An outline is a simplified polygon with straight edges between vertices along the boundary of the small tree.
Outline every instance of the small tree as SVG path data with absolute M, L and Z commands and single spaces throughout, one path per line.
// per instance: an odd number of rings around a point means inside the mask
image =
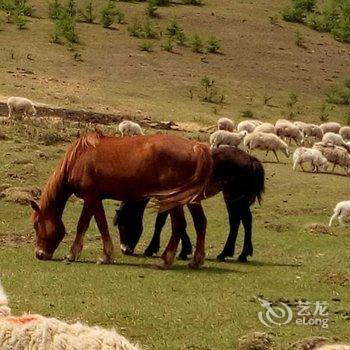
M 203 42 L 199 35 L 197 34 L 196 33 L 192 39 L 190 44 L 193 52 L 198 53 L 202 53 L 203 51 Z
M 146 8 L 146 14 L 150 17 L 159 17 L 159 14 L 157 12 L 158 9 L 157 2 L 156 0 L 148 0 Z
M 216 37 L 212 36 L 211 36 L 208 41 L 206 47 L 207 52 L 212 53 L 218 53 L 220 48 L 220 46 L 219 42 Z
M 108 0 L 104 8 L 102 9 L 101 14 L 101 23 L 104 28 L 110 28 L 111 25 L 117 20 L 118 23 L 121 23 L 124 17 L 124 16 L 116 7 L 114 1 L 110 0 Z
M 90 24 L 94 23 L 95 19 L 94 11 L 92 1 L 90 1 L 87 5 L 84 10 L 80 10 L 79 12 L 81 20 L 86 23 L 90 23 Z
M 49 17 L 54 20 L 58 19 L 63 9 L 62 5 L 60 4 L 59 0 L 54 0 L 50 2 L 49 3 Z

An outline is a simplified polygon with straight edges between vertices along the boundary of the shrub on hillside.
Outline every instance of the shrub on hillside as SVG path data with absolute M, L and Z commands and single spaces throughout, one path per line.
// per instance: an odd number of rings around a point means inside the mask
M 220 48 L 220 45 L 218 39 L 216 37 L 212 36 L 213 37 L 210 37 L 207 43 L 206 48 L 207 52 L 212 53 L 218 53 Z
M 198 53 L 202 53 L 203 51 L 203 42 L 199 35 L 197 34 L 195 34 L 192 39 L 190 43 L 191 48 L 193 52 Z
M 83 10 L 79 10 L 79 17 L 80 21 L 91 24 L 94 23 L 95 19 L 94 10 L 93 6 L 92 1 L 89 1 L 89 2 Z
M 158 12 L 157 14 L 158 6 L 156 4 L 156 0 L 148 0 L 146 8 L 146 14 L 150 17 L 159 17 Z
M 110 0 L 108 0 L 105 5 L 105 6 L 101 11 L 101 23 L 104 28 L 110 28 L 111 25 L 115 22 L 120 23 L 122 22 L 124 18 L 124 14 L 117 9 L 114 1 Z

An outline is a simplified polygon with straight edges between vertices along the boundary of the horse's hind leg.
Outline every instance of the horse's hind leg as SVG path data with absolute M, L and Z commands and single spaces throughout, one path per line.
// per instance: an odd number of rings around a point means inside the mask
M 245 232 L 243 249 L 238 259 L 243 262 L 247 262 L 247 256 L 251 256 L 253 255 L 252 234 L 252 216 L 250 208 L 248 204 L 241 204 L 243 205 L 247 205 L 247 209 L 243 211 L 242 216 L 242 223 L 244 227 Z
M 190 262 L 189 267 L 194 268 L 199 268 L 204 263 L 205 255 L 205 239 L 207 223 L 207 220 L 205 215 L 201 204 L 193 204 L 188 206 L 192 216 L 196 232 L 197 237 L 196 244 L 196 248 L 193 257 L 192 261 Z
M 160 238 L 161 232 L 166 222 L 169 213 L 167 210 L 166 212 L 158 213 L 156 218 L 154 234 L 153 235 L 151 241 L 148 246 L 145 250 L 144 255 L 147 256 L 151 256 L 159 251 L 160 247 Z
M 169 211 L 171 217 L 172 231 L 171 237 L 168 243 L 166 248 L 161 257 L 161 262 L 159 266 L 165 268 L 171 267 L 175 258 L 176 251 L 180 240 L 180 233 L 186 226 L 186 220 L 184 214 L 183 206 L 179 206 L 174 208 Z
M 67 256 L 67 260 L 72 262 L 78 259 L 81 253 L 83 246 L 83 241 L 84 235 L 88 228 L 93 214 L 90 207 L 89 206 L 85 201 L 83 207 L 83 208 L 78 222 L 76 236 L 74 241 Z
M 235 247 L 236 240 L 241 219 L 241 218 L 238 207 L 234 206 L 230 204 L 229 199 L 224 196 L 227 210 L 228 211 L 229 219 L 230 231 L 225 245 L 222 251 L 217 257 L 217 259 L 224 262 L 226 257 L 231 257 L 234 255 Z
M 189 237 L 187 233 L 186 228 L 184 231 L 180 233 L 181 245 L 181 251 L 179 255 L 179 258 L 183 260 L 187 260 L 188 259 L 188 255 L 191 255 L 192 253 L 192 245 Z
M 104 209 L 101 201 L 97 201 L 93 203 L 93 214 L 95 218 L 99 231 L 100 231 L 103 243 L 103 255 L 98 261 L 98 263 L 102 263 L 106 264 L 113 263 L 114 259 L 114 247 L 108 230 L 108 226 L 106 218 Z

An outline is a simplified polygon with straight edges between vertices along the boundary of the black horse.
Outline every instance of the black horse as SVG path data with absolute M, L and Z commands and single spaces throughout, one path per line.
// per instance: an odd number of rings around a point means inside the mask
M 240 223 L 242 222 L 245 231 L 244 244 L 242 251 L 238 259 L 243 262 L 247 262 L 247 256 L 252 256 L 253 252 L 252 237 L 252 216 L 250 207 L 257 199 L 260 204 L 265 182 L 264 168 L 259 160 L 243 151 L 232 147 L 223 147 L 212 150 L 213 166 L 213 171 L 206 192 L 208 198 L 222 191 L 229 217 L 230 232 L 223 250 L 216 258 L 224 262 L 226 257 L 232 257 L 234 254 L 236 240 Z M 145 200 L 136 202 L 123 202 L 120 207 L 116 212 L 114 223 L 118 228 L 120 235 L 120 241 L 122 250 L 124 254 L 132 254 L 138 242 L 143 230 L 142 220 L 145 208 L 149 200 Z M 168 212 L 158 213 L 156 220 L 154 233 L 151 241 L 145 252 L 145 256 L 151 256 L 159 251 L 160 245 L 160 234 L 168 216 Z M 192 245 L 186 231 L 186 227 L 183 227 L 179 233 L 182 243 L 182 249 L 179 256 L 183 259 L 186 259 L 188 255 L 192 253 Z M 197 223 L 198 206 L 194 204 L 189 204 L 188 206 L 194 221 L 195 227 Z

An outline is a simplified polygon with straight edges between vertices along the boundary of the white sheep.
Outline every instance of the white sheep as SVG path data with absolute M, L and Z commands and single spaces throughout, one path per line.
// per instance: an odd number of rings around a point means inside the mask
M 219 147 L 223 145 L 229 146 L 236 147 L 242 142 L 243 138 L 247 135 L 247 131 L 235 132 L 230 132 L 226 130 L 218 130 L 210 135 L 210 142 L 211 148 L 215 148 Z
M 288 122 L 289 123 L 283 123 L 281 122 L 275 126 L 276 134 L 280 137 L 285 139 L 289 139 L 289 143 L 290 145 L 292 139 L 298 145 L 303 144 L 304 142 L 304 138 L 302 133 L 297 126 L 292 123 Z
M 293 170 L 295 171 L 298 164 L 301 168 L 304 172 L 305 171 L 302 164 L 306 162 L 310 162 L 312 164 L 313 168 L 313 172 L 317 172 L 319 171 L 319 167 L 321 167 L 326 170 L 328 163 L 327 159 L 325 158 L 319 150 L 310 148 L 300 147 L 294 151 L 293 156 Z
M 7 99 L 8 113 L 8 117 L 11 118 L 14 112 L 18 112 L 20 111 L 22 112 L 24 117 L 28 116 L 26 115 L 31 113 L 34 117 L 36 114 L 36 110 L 34 105 L 32 101 L 26 98 L 20 97 L 10 97 Z
M 125 120 L 118 124 L 118 126 L 119 132 L 124 136 L 140 135 L 144 135 L 143 130 L 142 132 L 141 126 L 137 123 L 132 121 L 126 120 Z
M 347 216 L 350 216 L 350 201 L 342 201 L 338 203 L 337 203 L 334 209 L 334 213 L 331 218 L 329 222 L 329 227 L 331 227 L 332 223 L 335 218 L 338 218 L 339 224 L 343 226 L 345 225 L 344 220 Z
M 329 345 L 324 345 L 320 347 L 318 347 L 314 350 L 350 350 L 350 345 L 340 344 L 333 344 Z
M 218 130 L 226 130 L 232 132 L 234 129 L 234 124 L 232 120 L 228 118 L 220 118 L 217 123 L 217 126 Z
M 249 133 L 252 133 L 256 127 L 257 125 L 251 120 L 245 120 L 238 123 L 237 128 L 237 130 L 238 132 L 245 131 Z
M 297 121 L 293 124 L 297 126 L 302 133 L 304 137 L 305 141 L 312 137 L 316 139 L 314 140 L 321 140 L 323 136 L 323 132 L 320 126 L 319 126 L 315 124 L 302 122 L 303 121 Z
M 258 149 L 267 151 L 266 156 L 271 150 L 279 163 L 279 160 L 276 151 L 279 150 L 283 152 L 288 158 L 289 155 L 288 145 L 283 141 L 276 135 L 271 133 L 266 133 L 258 132 L 254 131 L 253 133 L 247 135 L 244 139 L 244 144 L 249 150 Z
M 345 140 L 350 140 L 350 126 L 344 126 L 342 127 L 341 127 L 339 131 L 339 135 Z
M 330 132 L 328 132 L 323 135 L 322 141 L 324 144 L 328 144 L 333 145 L 342 146 L 348 149 L 348 147 L 346 143 L 340 135 L 336 133 Z
M 312 148 L 314 149 L 318 149 L 325 157 L 328 161 L 328 162 L 333 163 L 332 173 L 333 171 L 334 173 L 335 166 L 338 165 L 344 167 L 345 171 L 346 171 L 347 175 L 350 175 L 349 168 L 350 170 L 350 153 L 344 148 L 340 146 L 336 146 L 328 144 L 324 144 L 323 142 L 319 142 L 314 144 Z
M 339 123 L 335 122 L 328 122 L 321 124 L 320 127 L 325 135 L 326 132 L 331 132 L 338 133 L 341 127 L 341 125 Z
M 254 132 L 271 133 L 275 134 L 276 132 L 275 126 L 273 124 L 269 123 L 263 123 L 260 125 L 256 126 L 256 129 L 255 127 Z
M 140 346 L 131 344 L 128 340 L 114 330 L 108 330 L 98 327 L 90 327 L 79 323 L 69 324 L 54 318 L 47 318 L 43 316 L 35 314 L 27 314 L 20 316 L 11 316 L 6 295 L 0 283 L 0 343 L 1 349 L 39 349 L 52 350 L 75 349 L 106 350 L 140 350 Z

